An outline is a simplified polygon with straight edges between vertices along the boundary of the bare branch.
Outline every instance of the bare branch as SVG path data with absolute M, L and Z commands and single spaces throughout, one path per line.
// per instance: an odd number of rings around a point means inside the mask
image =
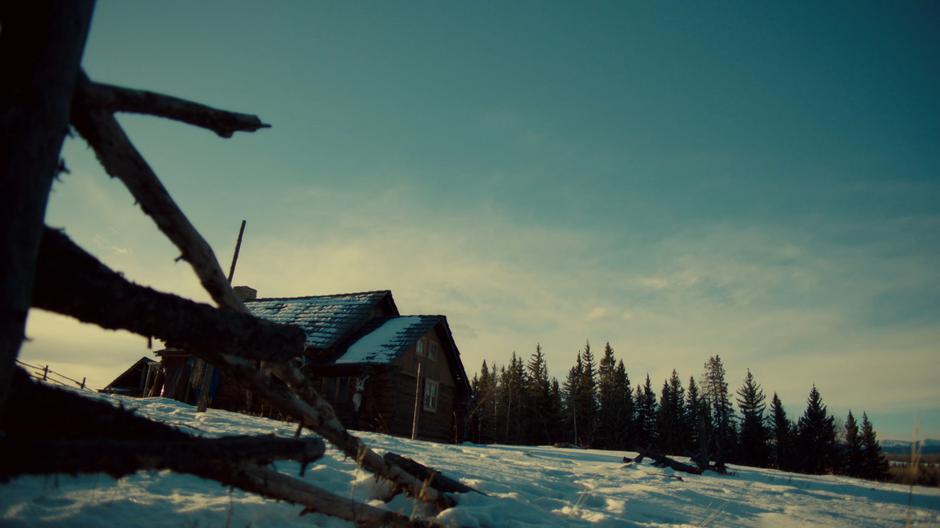
M 80 85 L 81 95 L 84 104 L 91 104 L 95 109 L 109 112 L 125 112 L 152 115 L 183 122 L 195 126 L 211 130 L 222 137 L 231 137 L 235 131 L 252 132 L 271 126 L 262 122 L 257 116 L 226 111 L 178 98 L 148 91 L 132 89 L 88 81 L 83 73 L 86 82 Z
M 300 328 L 276 323 L 225 308 L 219 309 L 129 282 L 73 243 L 64 233 L 46 227 L 41 240 L 33 296 L 33 305 L 95 323 L 109 329 L 126 329 L 145 336 L 154 336 L 192 349 L 223 350 L 230 354 L 252 359 L 285 361 L 301 355 L 304 349 L 305 335 Z
M 226 476 L 226 481 L 242 489 L 254 492 L 267 497 L 287 501 L 304 506 L 310 511 L 329 515 L 354 522 L 360 526 L 429 527 L 437 527 L 441 525 L 418 518 L 410 518 L 398 513 L 377 508 L 331 493 L 309 483 L 288 476 L 270 469 L 258 467 L 242 467 L 236 469 Z
M 77 88 L 72 109 L 72 123 L 93 149 L 108 174 L 121 180 L 146 214 L 150 216 L 161 230 L 181 251 L 183 259 L 190 263 L 203 286 L 218 305 L 245 311 L 242 303 L 228 284 L 211 248 L 182 212 L 146 161 L 136 149 L 112 114 L 85 100 L 83 90 Z M 87 78 L 79 81 L 79 85 L 88 84 Z
M 236 296 L 222 273 L 214 254 L 169 195 L 147 163 L 136 150 L 112 115 L 85 98 L 88 84 L 78 90 L 73 108 L 73 122 L 81 135 L 89 142 L 108 173 L 121 178 L 145 211 L 182 252 L 184 257 L 193 267 L 205 288 L 219 305 L 245 312 L 244 306 Z M 444 508 L 454 506 L 454 500 L 395 464 L 390 464 L 364 444 L 361 439 L 349 433 L 338 419 L 329 403 L 319 396 L 299 369 L 286 362 L 271 362 L 267 369 L 301 396 L 296 395 L 261 375 L 253 366 L 237 357 L 245 354 L 223 355 L 194 347 L 190 352 L 220 368 L 231 371 L 234 377 L 260 393 L 285 412 L 291 414 L 306 426 L 318 432 L 365 468 L 390 480 L 411 495 Z

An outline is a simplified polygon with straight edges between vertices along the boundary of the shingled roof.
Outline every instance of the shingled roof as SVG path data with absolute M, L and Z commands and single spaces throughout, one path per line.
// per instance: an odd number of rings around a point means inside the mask
M 446 320 L 445 316 L 437 315 L 419 315 L 376 319 L 361 330 L 360 336 L 347 347 L 343 354 L 334 360 L 334 364 L 368 363 L 387 364 L 406 352 L 415 342 L 426 334 L 440 322 Z
M 245 302 L 245 306 L 255 316 L 275 322 L 299 326 L 305 331 L 307 346 L 319 349 L 325 349 L 335 346 L 340 340 L 354 332 L 373 315 L 373 310 L 383 302 L 387 302 L 392 313 L 398 315 L 398 310 L 389 290 L 329 295 L 283 298 L 263 298 Z
M 439 325 L 444 333 L 445 347 L 453 352 L 453 358 L 448 362 L 456 385 L 462 393 L 469 394 L 470 384 L 446 317 L 442 315 L 415 315 L 378 318 L 371 321 L 356 333 L 343 352 L 330 362 L 337 365 L 370 364 L 389 364 L 406 352 L 422 337 Z

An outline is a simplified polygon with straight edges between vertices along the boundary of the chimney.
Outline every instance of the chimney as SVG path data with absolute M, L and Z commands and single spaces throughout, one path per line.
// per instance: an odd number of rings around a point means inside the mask
M 248 286 L 235 286 L 233 289 L 235 294 L 237 295 L 242 302 L 254 301 L 257 297 L 257 290 L 254 289 Z

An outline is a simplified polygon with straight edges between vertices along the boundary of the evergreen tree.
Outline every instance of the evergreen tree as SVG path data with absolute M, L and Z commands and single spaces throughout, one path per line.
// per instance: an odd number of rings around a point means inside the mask
M 805 473 L 820 474 L 831 472 L 835 469 L 836 455 L 836 430 L 833 416 L 828 415 L 827 410 L 815 385 L 814 384 L 807 401 L 807 407 L 798 424 L 798 441 L 800 468 Z
M 698 451 L 700 447 L 699 426 L 699 420 L 702 409 L 702 400 L 696 383 L 694 377 L 690 376 L 688 387 L 686 394 L 685 415 L 684 431 L 687 436 L 687 448 L 689 452 L 694 453 Z
M 615 448 L 620 449 L 626 449 L 633 446 L 634 418 L 634 403 L 630 380 L 621 359 L 618 362 L 614 372 L 614 382 L 616 390 L 616 399 L 620 402 L 618 406 L 620 413 L 616 418 L 615 423 Z
M 861 436 L 856 419 L 850 409 L 844 425 L 844 454 L 842 458 L 843 464 L 842 472 L 847 475 L 855 477 L 861 477 L 864 469 L 864 456 Z
M 596 448 L 611 449 L 615 446 L 618 426 L 617 422 L 622 412 L 622 401 L 618 396 L 618 389 L 615 374 L 616 363 L 612 348 L 609 342 L 605 345 L 604 353 L 598 365 L 598 379 L 597 390 L 599 407 L 598 411 Z
M 566 436 L 570 442 L 580 446 L 580 440 L 579 419 L 583 422 L 583 418 L 578 417 L 580 413 L 579 404 L 582 388 L 583 368 L 580 351 L 577 355 L 575 365 L 570 369 L 564 385 L 564 410 L 568 433 Z
M 565 422 L 562 399 L 562 392 L 557 379 L 553 377 L 551 381 L 550 390 L 548 422 L 549 426 L 549 432 L 552 443 L 559 442 L 566 438 L 565 431 Z
M 550 444 L 552 441 L 550 421 L 552 412 L 551 407 L 550 381 L 548 375 L 547 363 L 542 352 L 541 345 L 537 344 L 536 350 L 526 364 L 527 383 L 526 392 L 529 412 L 525 421 L 526 439 L 526 443 L 545 443 Z
M 705 372 L 703 378 L 703 396 L 712 414 L 711 419 L 710 444 L 708 450 L 719 468 L 724 468 L 724 463 L 733 452 L 735 440 L 734 419 L 734 414 L 728 393 L 728 388 L 725 378 L 725 371 L 721 358 L 717 355 L 708 359 L 705 365 Z
M 766 467 L 768 462 L 767 433 L 764 423 L 764 414 L 766 409 L 764 392 L 748 368 L 744 384 L 737 392 L 737 403 L 742 417 L 737 461 L 745 465 L 756 467 Z
M 867 413 L 863 413 L 862 430 L 862 440 L 863 466 L 862 477 L 873 480 L 885 480 L 888 475 L 888 463 L 883 455 L 881 447 L 876 434 L 871 423 L 867 417 Z
M 688 435 L 684 429 L 685 419 L 685 392 L 675 369 L 673 370 L 670 379 L 664 382 L 657 414 L 657 426 L 656 445 L 662 451 L 668 454 L 684 454 Z
M 470 425 L 472 438 L 479 443 L 488 443 L 494 441 L 496 406 L 496 381 L 484 359 L 479 376 L 475 376 L 472 384 L 473 400 L 472 409 L 470 413 L 471 418 Z
M 647 374 L 645 382 L 642 388 L 638 386 L 636 390 L 635 404 L 636 406 L 636 422 L 635 426 L 636 434 L 636 446 L 639 448 L 648 449 L 656 444 L 656 427 L 657 405 L 655 391 L 654 393 L 649 375 Z
M 592 446 L 597 427 L 598 410 L 597 391 L 597 380 L 596 363 L 589 342 L 586 342 L 585 348 L 582 354 L 582 364 L 583 368 L 578 401 L 580 416 L 580 440 L 579 445 Z
M 506 429 L 506 437 L 505 442 L 513 444 L 524 443 L 527 439 L 524 427 L 530 412 L 527 406 L 527 380 L 524 362 L 513 352 L 509 366 L 506 371 L 505 392 L 507 400 Z
M 775 392 L 772 399 L 771 412 L 771 418 L 772 422 L 771 429 L 771 442 L 772 446 L 770 455 L 772 467 L 782 470 L 789 470 L 794 468 L 793 425 L 788 418 L 778 395 Z

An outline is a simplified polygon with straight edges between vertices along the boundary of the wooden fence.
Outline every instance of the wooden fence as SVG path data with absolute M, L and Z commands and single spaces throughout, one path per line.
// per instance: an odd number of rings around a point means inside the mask
M 46 382 L 60 385 L 70 387 L 76 386 L 81 389 L 92 391 L 94 390 L 86 386 L 87 377 L 83 377 L 81 381 L 76 380 L 72 378 L 51 370 L 48 365 L 40 366 L 30 364 L 17 359 L 16 363 L 26 368 L 27 372 L 35 379 Z

